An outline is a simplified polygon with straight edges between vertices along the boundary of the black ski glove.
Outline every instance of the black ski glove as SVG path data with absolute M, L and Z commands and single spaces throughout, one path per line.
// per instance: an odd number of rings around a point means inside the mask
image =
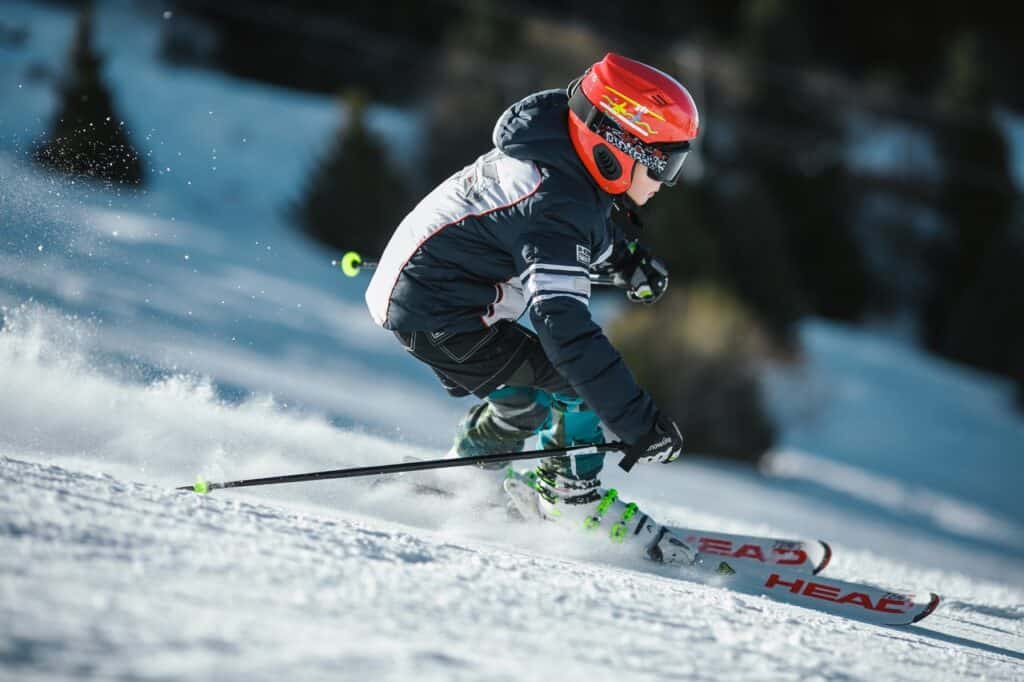
M 630 445 L 619 465 L 625 471 L 630 471 L 636 462 L 663 463 L 668 463 L 678 459 L 682 452 L 683 444 L 683 438 L 677 424 L 670 418 L 660 413 L 654 425 L 650 432 L 635 443 Z
M 624 242 L 615 249 L 621 252 L 612 256 L 617 258 L 612 266 L 613 282 L 615 286 L 625 289 L 627 297 L 631 302 L 652 303 L 660 299 L 667 289 L 669 280 L 667 267 L 661 260 L 652 256 L 647 248 L 635 241 Z

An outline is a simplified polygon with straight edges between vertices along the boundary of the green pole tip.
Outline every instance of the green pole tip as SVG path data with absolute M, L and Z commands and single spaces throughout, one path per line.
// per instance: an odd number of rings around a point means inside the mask
M 201 494 L 207 494 L 209 491 L 209 484 L 199 475 L 196 482 L 193 487 L 194 491 Z
M 358 275 L 360 270 L 359 266 L 362 262 L 361 256 L 356 251 L 350 251 L 343 256 L 340 262 L 340 267 L 344 274 L 350 277 L 354 277 Z

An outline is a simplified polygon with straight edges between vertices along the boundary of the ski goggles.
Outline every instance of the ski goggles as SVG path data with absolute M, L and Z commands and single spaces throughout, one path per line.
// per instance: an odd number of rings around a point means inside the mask
M 577 80 L 570 85 L 569 107 L 584 123 L 588 129 L 603 138 L 606 142 L 631 158 L 645 166 L 649 177 L 668 186 L 674 186 L 678 180 L 686 158 L 691 148 L 690 141 L 663 143 L 646 143 L 636 136 L 627 132 L 617 123 L 587 99 Z
M 668 186 L 674 186 L 678 180 L 684 163 L 690 149 L 689 141 L 674 143 L 659 143 L 649 144 L 624 131 L 616 123 L 609 121 L 599 124 L 595 132 L 603 137 L 607 142 L 646 167 L 648 176 Z

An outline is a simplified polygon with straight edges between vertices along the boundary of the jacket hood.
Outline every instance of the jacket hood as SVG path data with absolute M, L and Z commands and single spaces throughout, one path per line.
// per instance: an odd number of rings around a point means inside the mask
M 576 153 L 568 134 L 568 97 L 564 89 L 552 89 L 531 94 L 508 108 L 497 121 L 492 136 L 495 147 L 512 158 L 537 161 L 574 176 L 583 178 L 600 194 L 604 194 L 591 177 Z

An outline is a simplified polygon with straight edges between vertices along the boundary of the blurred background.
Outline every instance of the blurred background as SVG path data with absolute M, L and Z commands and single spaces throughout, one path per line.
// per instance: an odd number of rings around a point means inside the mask
M 325 384 L 360 375 L 375 384 L 413 375 L 424 403 L 447 400 L 370 325 L 359 300 L 366 281 L 343 281 L 329 263 L 350 248 L 376 255 L 406 212 L 435 184 L 488 150 L 493 122 L 507 106 L 534 90 L 562 87 L 610 50 L 656 65 L 688 86 L 702 114 L 702 130 L 680 183 L 643 209 L 644 239 L 670 265 L 673 287 L 657 307 L 628 306 L 615 291 L 595 303 L 597 313 L 639 379 L 682 424 L 690 450 L 798 478 L 813 468 L 801 451 L 879 474 L 917 480 L 1019 521 L 1024 514 L 1012 488 L 1024 482 L 1024 216 L 1020 200 L 1024 177 L 1024 54 L 1010 6 L 980 3 L 804 3 L 764 0 L 636 3 L 426 0 L 407 2 L 128 0 L 117 2 L 5 2 L 0 9 L 0 230 L 0 282 L 9 330 L 26 300 L 101 322 L 102 353 L 145 380 L 184 369 L 212 376 L 216 394 L 228 401 L 262 388 L 324 410 L 344 426 L 382 430 L 394 412 L 336 397 Z M 460 405 L 429 430 L 409 424 L 403 437 L 439 444 L 447 439 Z M 276 362 L 254 372 L 258 356 L 299 358 L 284 372 Z M 211 350 L 214 341 L 251 354 L 231 357 Z

